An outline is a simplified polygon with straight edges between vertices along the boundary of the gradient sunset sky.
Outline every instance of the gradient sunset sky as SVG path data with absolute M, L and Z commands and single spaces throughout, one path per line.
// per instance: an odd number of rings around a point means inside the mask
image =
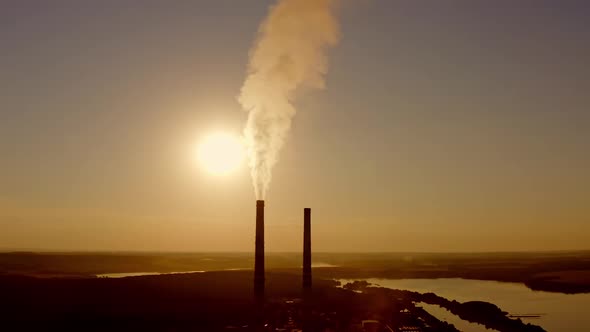
M 298 100 L 292 131 L 275 169 L 266 204 L 266 244 L 269 251 L 300 251 L 304 207 L 312 207 L 314 251 L 496 251 L 590 249 L 590 1 L 547 0 L 499 1 L 347 0 L 340 10 L 342 40 L 331 52 L 326 91 L 312 91 Z M 159 1 L 141 0 L 66 1 L 0 0 L 0 249 L 76 250 L 253 251 L 255 198 L 247 165 L 224 177 L 208 175 L 194 160 L 195 145 L 210 132 L 220 130 L 240 134 L 247 116 L 236 100 L 245 77 L 249 50 L 272 1 L 242 0 Z

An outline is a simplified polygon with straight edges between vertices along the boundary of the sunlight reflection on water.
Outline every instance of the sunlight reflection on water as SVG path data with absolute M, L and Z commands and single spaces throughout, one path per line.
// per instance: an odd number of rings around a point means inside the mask
M 97 274 L 96 277 L 101 278 L 117 278 L 130 277 L 137 276 L 158 275 L 176 274 L 193 273 L 202 273 L 206 271 L 182 271 L 180 272 L 141 272 L 119 273 L 113 273 Z
M 549 331 L 585 332 L 590 331 L 590 316 L 586 313 L 590 305 L 590 294 L 568 294 L 533 291 L 522 284 L 491 281 L 470 280 L 455 278 L 444 278 L 440 279 L 366 279 L 367 282 L 388 288 L 414 291 L 422 293 L 431 292 L 450 300 L 456 300 L 460 302 L 473 301 L 483 301 L 492 303 L 511 314 L 542 314 L 541 318 L 521 318 L 525 322 L 540 326 Z

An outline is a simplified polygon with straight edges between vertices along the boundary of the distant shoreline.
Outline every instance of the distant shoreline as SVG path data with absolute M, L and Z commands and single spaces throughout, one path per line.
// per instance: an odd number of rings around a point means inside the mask
M 590 254 L 590 249 L 558 249 L 554 250 L 543 250 L 489 251 L 325 251 L 315 252 L 315 254 L 344 255 L 380 255 L 384 254 L 395 255 L 486 255 L 509 254 L 520 255 L 553 254 L 557 255 L 568 254 Z M 29 254 L 111 254 L 115 255 L 136 254 L 160 254 L 164 255 L 177 254 L 193 254 L 197 255 L 220 254 L 230 254 L 245 255 L 254 254 L 254 251 L 173 251 L 131 250 L 104 250 L 100 249 L 92 250 L 47 249 L 39 248 L 0 248 L 0 254 L 22 253 Z M 297 251 L 267 251 L 266 253 L 271 255 L 280 254 L 301 254 Z
M 590 293 L 590 252 L 581 251 L 549 252 L 511 254 L 507 253 L 419 254 L 397 253 L 367 253 L 345 254 L 313 253 L 314 277 L 329 279 L 356 279 L 375 278 L 398 279 L 418 279 L 456 278 L 521 283 L 533 290 L 571 294 Z M 46 253 L 13 252 L 0 254 L 0 274 L 23 275 L 48 278 L 54 277 L 93 278 L 97 275 L 110 274 L 165 273 L 184 273 L 192 271 L 221 271 L 231 269 L 250 269 L 253 265 L 253 255 L 245 253 L 174 253 Z M 266 259 L 267 269 L 292 273 L 300 273 L 301 253 L 268 253 Z

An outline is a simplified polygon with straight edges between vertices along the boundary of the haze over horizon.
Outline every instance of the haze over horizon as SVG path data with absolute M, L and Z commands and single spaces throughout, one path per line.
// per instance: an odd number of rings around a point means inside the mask
M 274 170 L 266 202 L 266 243 L 269 252 L 300 251 L 303 207 L 312 207 L 314 252 L 432 252 L 590 250 L 590 68 L 590 5 L 585 1 L 529 1 L 525 2 L 460 0 L 451 6 L 443 2 L 346 0 L 340 9 L 341 41 L 332 51 L 326 90 L 308 92 L 296 101 L 298 112 Z M 9 0 L 0 5 L 0 238 L 0 248 L 82 251 L 164 251 L 251 252 L 254 240 L 254 197 L 247 163 L 225 177 L 208 174 L 195 162 L 195 147 L 208 133 L 219 130 L 240 135 L 247 117 L 237 100 L 246 72 L 249 53 L 259 25 L 273 1 L 206 0 L 165 2 L 149 1 L 121 1 L 82 2 L 66 0 L 47 2 Z

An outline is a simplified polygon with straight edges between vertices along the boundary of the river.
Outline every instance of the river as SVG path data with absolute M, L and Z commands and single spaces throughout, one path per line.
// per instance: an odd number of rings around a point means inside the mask
M 174 274 L 195 273 L 202 273 L 206 271 L 204 271 L 198 270 L 200 271 L 191 271 L 169 272 L 131 272 L 115 273 L 111 273 L 97 274 L 96 277 L 101 278 L 116 278 L 133 277 L 137 276 L 160 275 Z
M 539 314 L 541 318 L 522 318 L 522 321 L 541 326 L 547 331 L 590 332 L 590 294 L 566 294 L 534 291 L 519 283 L 508 283 L 492 281 L 470 280 L 454 278 L 446 279 L 365 279 L 370 283 L 388 288 L 415 291 L 422 293 L 431 292 L 448 299 L 462 302 L 478 300 L 492 303 L 511 314 Z M 424 305 L 425 309 L 438 318 L 452 322 L 459 317 L 440 317 L 451 313 L 436 306 Z M 465 332 L 477 332 L 486 330 L 482 326 L 470 323 L 455 326 Z

